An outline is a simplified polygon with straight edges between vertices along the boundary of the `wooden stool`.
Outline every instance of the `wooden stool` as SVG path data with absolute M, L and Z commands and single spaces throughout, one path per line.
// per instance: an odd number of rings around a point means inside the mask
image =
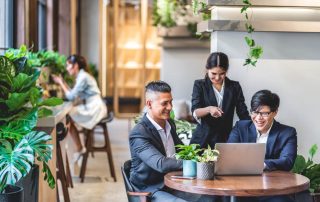
M 57 179 L 59 179 L 60 180 L 63 193 L 64 199 L 65 202 L 70 202 L 70 198 L 68 190 L 69 185 L 72 185 L 72 178 L 68 179 L 67 176 L 71 174 L 69 173 L 66 175 L 63 161 L 60 143 L 66 136 L 68 132 L 69 131 L 65 128 L 63 123 L 58 123 L 56 127 L 57 135 L 57 161 L 56 165 L 57 169 Z M 57 190 L 57 195 L 59 201 L 59 197 L 58 188 L 56 188 Z M 67 165 L 67 171 L 69 171 L 70 173 L 69 165 Z M 67 161 L 68 163 L 68 159 L 66 159 Z
M 106 152 L 108 157 L 109 166 L 111 174 L 111 175 L 114 179 L 115 183 L 116 181 L 116 177 L 112 155 L 111 147 L 109 137 L 107 126 L 107 123 L 112 121 L 113 119 L 113 112 L 110 112 L 107 117 L 101 120 L 93 129 L 89 130 L 84 130 L 84 133 L 86 137 L 86 140 L 85 145 L 87 150 L 86 151 L 83 155 L 83 160 L 81 166 L 80 172 L 80 176 L 81 182 L 84 182 L 85 175 L 88 157 L 89 153 L 98 152 Z M 103 129 L 103 133 L 105 142 L 104 146 L 100 147 L 95 147 L 94 144 L 94 129 L 98 126 L 99 126 Z

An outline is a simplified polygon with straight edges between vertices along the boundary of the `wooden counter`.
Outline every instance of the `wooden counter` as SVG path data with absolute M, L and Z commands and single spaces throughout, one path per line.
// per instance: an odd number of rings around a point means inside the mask
M 48 162 L 48 165 L 56 181 L 56 128 L 56 124 L 60 122 L 64 122 L 65 117 L 72 108 L 72 103 L 70 102 L 66 102 L 61 105 L 56 107 L 52 107 L 53 113 L 53 114 L 54 115 L 43 118 L 38 119 L 36 130 L 43 131 L 49 134 L 51 134 L 52 138 L 52 139 L 49 143 L 53 145 L 52 159 Z M 40 172 L 39 181 L 39 202 L 56 202 L 57 200 L 57 183 L 55 189 L 51 189 L 48 185 L 46 181 L 44 181 L 44 175 L 42 172 L 42 163 L 39 163 L 40 169 L 39 167 Z

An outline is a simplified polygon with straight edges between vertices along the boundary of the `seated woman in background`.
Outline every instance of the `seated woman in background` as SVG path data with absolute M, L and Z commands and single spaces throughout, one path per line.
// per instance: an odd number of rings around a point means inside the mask
M 250 119 L 249 113 L 246 106 L 244 96 L 239 82 L 231 80 L 226 76 L 229 66 L 228 56 L 221 52 L 214 52 L 209 55 L 206 66 L 206 74 L 204 79 L 196 80 L 194 83 L 192 97 L 192 112 L 194 117 L 198 123 L 191 139 L 190 144 L 197 143 L 203 148 L 206 148 L 209 144 L 213 149 L 216 142 L 226 142 L 233 125 L 233 120 L 235 109 L 238 116 L 241 120 L 246 119 Z
M 69 113 L 72 120 L 70 127 L 70 133 L 73 140 L 75 142 L 77 151 L 74 155 L 74 163 L 80 158 L 81 154 L 85 153 L 86 149 L 81 143 L 78 131 L 75 124 L 86 129 L 91 129 L 103 118 L 107 116 L 107 109 L 106 105 L 102 99 L 101 94 L 96 81 L 87 71 L 87 64 L 85 58 L 81 56 L 77 55 L 72 55 L 67 58 L 66 67 L 68 73 L 76 79 L 74 87 L 71 89 L 66 83 L 61 76 L 53 75 L 53 79 L 56 83 L 60 85 L 65 94 L 66 98 L 71 101 L 78 102 Z M 81 101 L 79 105 L 79 100 Z

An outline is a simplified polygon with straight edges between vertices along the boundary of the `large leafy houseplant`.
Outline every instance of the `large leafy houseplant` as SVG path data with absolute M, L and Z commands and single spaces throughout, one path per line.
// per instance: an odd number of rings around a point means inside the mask
M 56 98 L 42 99 L 42 89 L 35 84 L 40 74 L 40 70 L 34 67 L 39 63 L 27 50 L 24 45 L 18 50 L 11 50 L 6 52 L 4 56 L 0 56 L 0 106 L 1 110 L 0 117 L 0 193 L 2 193 L 7 185 L 14 185 L 20 179 L 28 174 L 34 164 L 36 159 L 44 165 L 42 171 L 45 175 L 45 179 L 51 188 L 55 188 L 55 181 L 47 163 L 52 158 L 52 145 L 47 143 L 52 139 L 50 135 L 42 131 L 36 131 L 35 128 L 39 117 L 43 117 L 52 114 L 52 111 L 45 106 L 54 106 L 62 103 L 62 100 Z
M 306 177 L 310 180 L 310 186 L 309 191 L 312 193 L 316 192 L 320 192 L 320 163 L 314 163 L 313 158 L 316 153 L 318 149 L 317 145 L 315 143 L 309 150 L 309 155 L 307 159 L 301 155 L 297 155 L 292 172 L 300 174 Z

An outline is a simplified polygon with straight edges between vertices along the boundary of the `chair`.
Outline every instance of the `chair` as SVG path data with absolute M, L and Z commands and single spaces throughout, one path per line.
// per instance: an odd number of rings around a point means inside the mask
M 130 202 L 147 202 L 151 201 L 151 193 L 149 192 L 135 192 L 129 180 L 130 175 L 131 161 L 132 160 L 128 160 L 121 166 L 121 170 L 125 186 L 127 194 L 128 200 Z
M 114 117 L 113 112 L 109 112 L 107 117 L 101 120 L 93 129 L 89 130 L 85 130 L 84 133 L 86 137 L 86 141 L 85 145 L 87 149 L 85 153 L 83 155 L 83 160 L 81 166 L 80 172 L 80 176 L 81 182 L 84 182 L 85 175 L 88 157 L 90 151 L 93 155 L 93 152 L 106 152 L 108 157 L 109 166 L 111 174 L 111 175 L 116 183 L 116 177 L 113 160 L 112 155 L 112 154 L 108 131 L 107 124 L 108 123 L 112 121 Z M 101 127 L 103 130 L 104 139 L 105 143 L 102 147 L 95 147 L 94 144 L 94 131 L 97 126 Z
M 68 187 L 73 187 L 73 184 L 70 171 L 67 154 L 66 155 L 66 160 L 67 164 L 66 171 L 64 165 L 61 148 L 60 143 L 60 141 L 64 140 L 64 139 L 68 133 L 68 130 L 62 122 L 59 122 L 56 126 L 57 140 L 56 138 L 57 144 L 56 142 L 57 148 L 57 160 L 56 164 L 57 170 L 56 172 L 57 176 L 57 180 L 60 180 L 63 193 L 64 201 L 66 202 L 70 202 L 70 198 L 68 190 Z M 57 199 L 59 202 L 59 196 L 58 187 L 57 190 Z

